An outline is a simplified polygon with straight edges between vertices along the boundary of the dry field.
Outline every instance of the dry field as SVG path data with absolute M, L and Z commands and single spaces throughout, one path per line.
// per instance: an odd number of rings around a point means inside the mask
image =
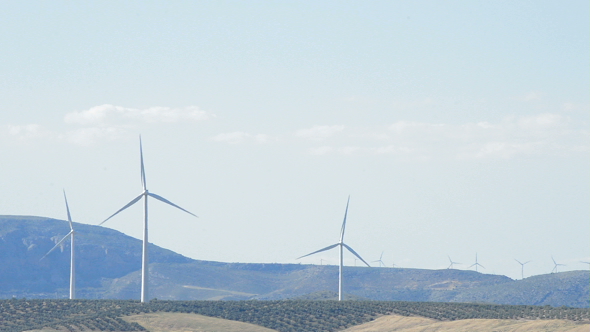
M 421 317 L 411 317 L 396 315 L 384 315 L 372 321 L 343 330 L 341 332 L 447 332 L 470 332 L 474 331 L 483 332 L 590 332 L 590 322 L 576 322 L 568 320 L 537 320 L 495 319 L 468 319 L 449 321 L 440 321 L 433 319 Z M 271 332 L 275 330 L 252 324 L 236 321 L 205 316 L 191 313 L 154 312 L 122 317 L 125 321 L 138 323 L 151 332 Z M 68 332 L 65 328 L 58 330 L 48 328 L 40 330 L 33 330 L 28 332 Z
M 376 319 L 373 321 L 346 329 L 341 332 L 387 332 L 391 331 L 402 332 L 470 332 L 474 331 L 483 332 L 586 332 L 590 331 L 590 323 L 577 323 L 572 321 L 562 320 L 524 320 L 480 319 L 471 319 L 451 321 L 439 321 L 431 319 L 419 317 L 407 317 L 395 315 L 387 315 Z
M 196 314 L 170 313 L 159 312 L 157 313 L 152 313 L 123 317 L 123 319 L 129 322 L 135 322 L 141 325 L 151 332 L 198 332 L 204 331 L 211 332 L 270 332 L 277 331 L 252 324 L 204 316 Z

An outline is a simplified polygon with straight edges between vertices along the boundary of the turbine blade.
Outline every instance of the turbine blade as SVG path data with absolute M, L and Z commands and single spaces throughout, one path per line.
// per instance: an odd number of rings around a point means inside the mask
M 350 195 L 349 194 L 346 207 L 345 214 L 343 222 L 341 229 L 341 232 L 340 243 L 343 243 L 343 240 L 345 231 L 347 215 L 348 208 L 350 199 Z
M 42 260 L 53 251 L 63 242 L 73 233 L 73 230 L 72 230 L 63 238 L 50 250 L 39 260 Z
M 142 193 L 130 202 L 113 214 L 99 224 L 100 225 L 104 224 L 107 221 L 122 211 L 126 209 L 134 204 L 141 199 L 144 195 L 144 193 Z
M 519 264 L 523 265 L 524 264 L 520 262 L 519 260 L 515 259 L 515 262 L 516 260 Z M 525 264 L 527 263 L 523 263 Z
M 146 189 L 146 186 L 145 171 L 143 157 L 142 146 L 141 135 L 139 136 L 140 144 L 140 154 L 141 172 L 141 176 L 142 186 L 145 192 Z
M 66 195 L 65 190 L 63 190 L 64 197 L 67 213 L 68 220 L 70 227 L 71 230 L 73 230 L 73 225 L 72 220 Z
M 362 261 L 369 267 L 371 267 L 365 260 L 361 258 L 359 254 L 354 251 L 351 247 L 343 243 L 341 244 L 345 247 L 352 253 Z
M 299 259 L 300 259 L 314 254 L 328 250 L 333 248 L 340 244 L 338 243 L 331 245 L 322 249 L 318 250 L 303 256 L 296 258 Z
M 483 265 L 479 264 L 477 265 L 485 269 L 485 267 Z
M 148 195 L 163 202 L 179 209 L 193 216 L 199 218 L 196 215 L 184 209 L 179 206 L 160 196 L 150 192 L 148 192 Z

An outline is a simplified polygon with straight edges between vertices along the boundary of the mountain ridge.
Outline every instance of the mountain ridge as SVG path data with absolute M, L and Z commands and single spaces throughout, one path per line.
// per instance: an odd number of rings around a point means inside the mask
M 483 274 L 473 271 L 447 269 L 439 270 L 388 268 L 347 267 L 344 271 L 345 293 L 352 297 L 372 300 L 397 301 L 471 302 L 505 304 L 517 304 L 588 307 L 590 273 L 586 271 L 574 271 L 530 277 L 523 280 L 513 280 L 505 276 Z M 320 292 L 336 291 L 338 267 L 297 264 L 259 263 L 230 263 L 195 260 L 150 243 L 150 298 L 173 300 L 276 300 L 296 298 Z M 69 255 L 58 252 L 69 251 L 69 242 L 64 243 L 58 251 L 39 261 L 44 254 L 70 230 L 67 221 L 49 218 L 29 216 L 0 216 L 0 298 L 20 297 L 39 298 L 65 297 L 69 278 Z M 80 298 L 136 299 L 140 293 L 141 241 L 114 230 L 103 227 L 75 223 L 75 229 L 84 236 L 77 237 L 77 258 L 85 257 L 77 260 L 77 291 Z

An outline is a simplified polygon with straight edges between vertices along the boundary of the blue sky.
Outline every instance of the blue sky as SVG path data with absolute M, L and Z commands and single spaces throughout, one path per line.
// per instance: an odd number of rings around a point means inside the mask
M 143 136 L 148 188 L 200 216 L 197 220 L 154 202 L 151 206 L 150 241 L 193 258 L 233 262 L 297 262 L 295 258 L 337 241 L 347 196 L 352 195 L 346 241 L 367 260 L 377 260 L 383 250 L 385 264 L 421 268 L 447 268 L 449 255 L 467 269 L 477 254 L 485 272 L 520 277 L 520 267 L 513 259 L 532 260 L 525 270 L 526 275 L 551 272 L 551 255 L 568 270 L 588 268 L 578 261 L 589 261 L 589 188 L 590 35 L 587 1 L 572 1 L 565 5 L 549 1 L 445 2 L 340 1 L 304 2 L 84 2 L 5 2 L 0 13 L 0 37 L 6 50 L 0 54 L 0 146 L 2 158 L 0 213 L 65 218 L 61 189 L 66 188 L 75 220 L 95 225 L 140 193 L 138 135 Z M 141 237 L 141 208 L 132 208 L 104 225 Z M 337 262 L 336 251 L 301 259 L 301 263 Z M 345 264 L 355 264 L 351 255 Z

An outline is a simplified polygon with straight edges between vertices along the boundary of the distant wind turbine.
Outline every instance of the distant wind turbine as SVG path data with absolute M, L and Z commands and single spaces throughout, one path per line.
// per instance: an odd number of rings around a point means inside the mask
M 476 272 L 478 272 L 478 266 L 484 268 L 485 270 L 485 267 L 478 263 L 478 257 L 476 252 L 476 256 L 475 263 L 468 267 L 469 268 L 473 267 L 474 265 L 475 267 Z
M 379 259 L 380 260 L 371 261 L 374 263 L 379 263 L 379 267 L 385 266 L 384 262 L 382 261 L 383 253 L 384 253 L 383 251 Z
M 554 259 L 552 255 L 551 257 L 554 264 L 554 267 L 552 271 L 550 272 L 553 273 L 558 273 L 558 266 L 565 266 L 565 264 L 558 264 Z
M 142 193 L 116 212 L 100 223 L 99 225 L 101 225 L 116 215 L 134 204 L 143 198 L 144 200 L 144 223 L 143 232 L 142 255 L 142 269 L 141 292 L 141 302 L 146 302 L 148 299 L 148 228 L 148 198 L 149 196 L 183 211 L 195 217 L 198 217 L 196 215 L 186 210 L 164 198 L 148 191 L 146 184 L 145 169 L 143 159 L 141 136 L 140 137 L 140 155 L 141 175 L 141 179 L 143 191 Z
M 350 197 L 349 195 L 347 203 L 343 223 L 341 229 L 340 241 L 337 243 L 324 248 L 305 255 L 296 259 L 299 259 L 321 252 L 329 250 L 335 247 L 339 246 L 339 287 L 338 300 L 341 301 L 342 299 L 342 281 L 343 259 L 343 248 L 345 248 L 357 257 L 364 263 L 369 267 L 371 266 L 358 254 L 349 246 L 343 242 L 345 230 L 348 209 Z
M 449 262 L 450 260 L 450 265 L 446 268 L 449 269 L 453 269 L 454 264 L 460 264 L 462 263 L 451 261 L 453 260 L 449 257 L 451 256 L 448 256 Z
M 40 259 L 42 260 L 47 256 L 53 251 L 69 237 L 71 241 L 70 268 L 70 299 L 75 299 L 75 254 L 74 243 L 75 232 L 73 226 L 66 195 L 65 190 L 63 191 L 67 214 L 68 220 L 70 228 L 70 232 L 65 236 L 49 251 Z
M 528 261 L 523 263 L 516 259 L 514 260 L 517 261 L 521 266 L 521 279 L 524 279 L 524 265 L 525 265 L 531 262 L 532 261 Z

